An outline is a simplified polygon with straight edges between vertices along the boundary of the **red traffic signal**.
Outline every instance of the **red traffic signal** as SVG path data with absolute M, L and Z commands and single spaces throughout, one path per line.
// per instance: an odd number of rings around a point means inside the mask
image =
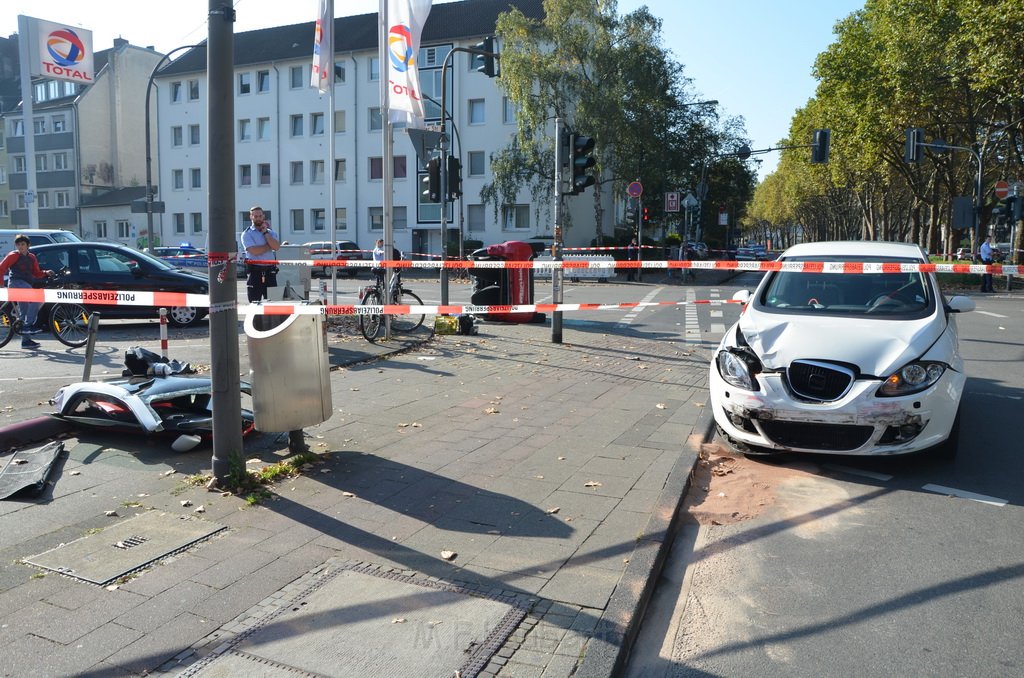
M 643 209 L 643 221 L 647 222 L 648 220 L 649 222 L 649 208 L 645 207 Z

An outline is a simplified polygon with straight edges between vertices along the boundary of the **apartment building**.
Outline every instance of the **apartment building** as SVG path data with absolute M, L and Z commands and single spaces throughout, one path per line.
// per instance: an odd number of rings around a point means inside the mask
M 295 244 L 331 238 L 327 213 L 331 183 L 335 188 L 337 236 L 368 248 L 383 233 L 383 149 L 377 14 L 335 18 L 335 157 L 328 163 L 328 96 L 309 86 L 314 22 L 237 33 L 234 37 L 234 120 L 236 231 L 248 226 L 248 208 L 261 205 L 284 240 Z M 494 80 L 477 71 L 471 54 L 449 52 L 456 47 L 471 47 L 493 33 L 498 14 L 515 5 L 527 16 L 542 17 L 542 0 L 467 0 L 434 5 L 423 32 L 418 63 L 422 91 L 426 94 L 427 125 L 439 124 L 443 64 L 448 63 L 446 107 L 454 121 L 452 152 L 462 160 L 463 198 L 449 206 L 448 226 L 450 239 L 461 225 L 466 238 L 490 243 L 552 234 L 551 207 L 533 205 L 527 192 L 497 211 L 479 199 L 481 188 L 491 179 L 490 156 L 507 145 L 516 131 L 515 111 Z M 209 228 L 206 45 L 191 50 L 157 75 L 161 193 L 170 225 L 168 238 L 203 242 Z M 441 206 L 425 201 L 422 183 L 424 172 L 405 129 L 394 129 L 393 222 L 396 245 L 405 252 L 438 254 L 441 250 Z M 572 234 L 580 245 L 593 238 L 594 227 L 573 228 Z M 593 222 L 593 204 L 587 200 L 576 223 Z

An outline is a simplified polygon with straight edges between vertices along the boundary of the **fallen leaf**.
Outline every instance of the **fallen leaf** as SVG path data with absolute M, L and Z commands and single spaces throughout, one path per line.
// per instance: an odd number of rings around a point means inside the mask
M 404 618 L 396 618 L 391 621 L 392 624 L 396 624 L 405 623 L 407 620 Z
M 584 484 L 584 487 L 602 487 L 602 483 L 598 481 L 589 481 Z
M 71 471 L 69 474 L 69 475 L 76 476 L 81 474 L 81 472 L 76 470 L 77 471 Z
M 556 459 L 561 460 L 566 460 L 566 457 L 562 456 L 560 456 Z
M 554 507 L 552 508 L 548 509 L 544 512 L 549 515 L 556 514 L 560 511 L 560 507 Z
M 500 412 L 497 408 L 489 407 L 491 408 L 487 408 L 483 411 L 487 414 L 496 414 Z
M 104 515 L 108 517 L 113 517 L 118 516 L 117 512 L 113 510 L 109 510 L 104 512 Z
M 449 561 L 453 560 L 457 557 L 457 553 L 453 551 L 447 550 L 443 550 L 440 554 L 443 559 Z
M 659 403 L 655 405 L 657 409 L 666 409 L 666 405 L 662 403 Z
M 192 505 L 192 502 L 189 500 L 182 500 L 180 503 L 182 507 L 188 507 Z
M 356 495 L 350 492 L 346 491 L 341 493 L 343 497 L 351 498 L 356 496 Z
M 203 505 L 199 505 L 201 506 L 196 507 L 193 512 L 196 513 L 205 513 L 205 508 Z

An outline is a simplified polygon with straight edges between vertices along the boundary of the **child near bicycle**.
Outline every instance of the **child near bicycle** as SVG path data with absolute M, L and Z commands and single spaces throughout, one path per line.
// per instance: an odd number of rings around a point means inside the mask
M 53 271 L 40 269 L 36 256 L 30 252 L 30 237 L 20 233 L 15 239 L 16 249 L 7 254 L 0 263 L 0 278 L 8 277 L 7 285 L 9 289 L 31 289 L 38 282 L 54 275 Z M 41 345 L 28 335 L 38 334 L 44 330 L 36 327 L 37 317 L 41 304 L 37 302 L 18 302 L 19 309 L 22 319 L 22 348 L 37 348 Z

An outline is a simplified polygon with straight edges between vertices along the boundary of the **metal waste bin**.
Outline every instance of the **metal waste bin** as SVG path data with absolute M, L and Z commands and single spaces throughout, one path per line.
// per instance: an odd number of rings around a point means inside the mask
M 332 403 L 325 317 L 319 314 L 273 315 L 248 314 L 244 323 L 244 330 L 248 340 L 254 421 L 256 430 L 273 432 L 294 431 L 326 421 L 332 414 Z

